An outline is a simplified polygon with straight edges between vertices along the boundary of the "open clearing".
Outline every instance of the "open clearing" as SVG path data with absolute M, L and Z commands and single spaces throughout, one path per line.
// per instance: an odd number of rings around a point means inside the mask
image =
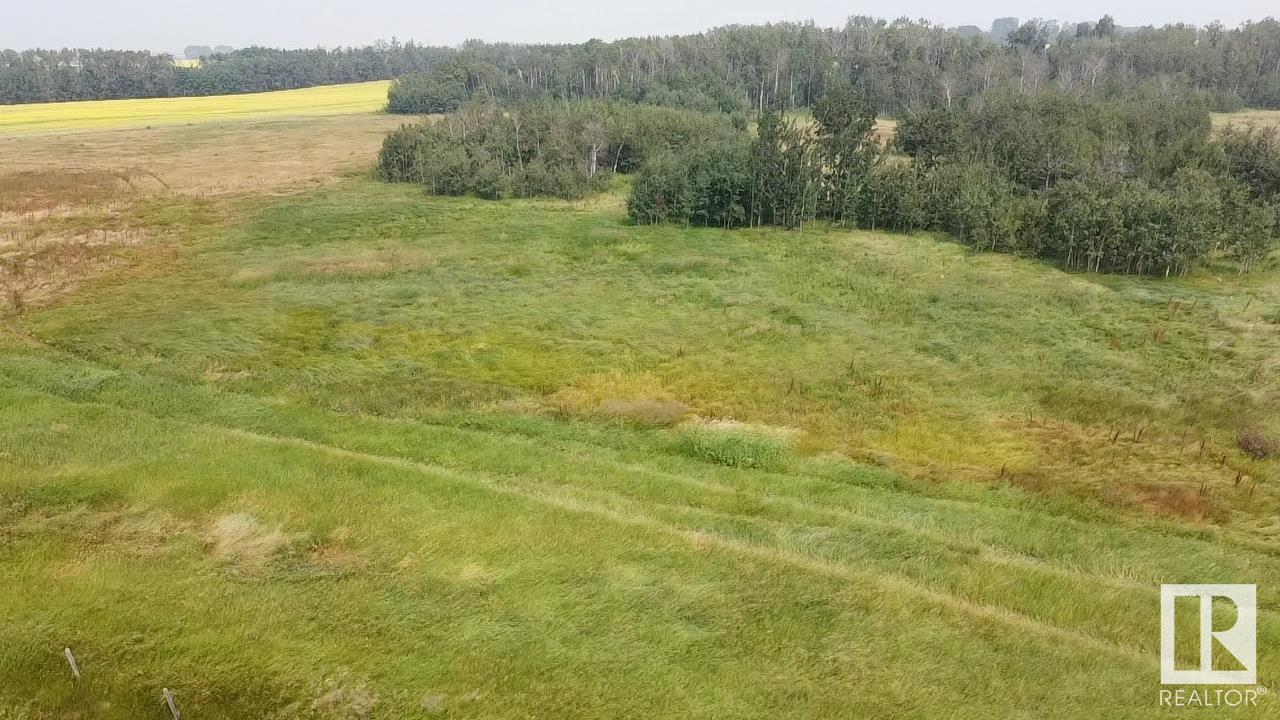
M 938 238 L 828 229 L 727 231 L 627 225 L 621 189 L 581 202 L 425 198 L 418 188 L 378 184 L 364 175 L 383 133 L 399 119 L 361 115 L 0 140 L 0 280 L 0 718 L 163 718 L 162 686 L 191 718 L 864 717 L 1158 717 L 1158 584 L 1215 580 L 1259 583 L 1260 683 L 1280 688 L 1280 477 L 1276 460 L 1249 460 L 1234 445 L 1241 422 L 1280 431 L 1280 276 L 1213 267 L 1176 281 L 1079 275 L 1015 257 L 975 254 Z M 61 652 L 74 648 L 85 680 L 73 683 Z M 1261 708 L 1214 716 L 1264 717 L 1277 709 L 1273 692 Z
M 111 270 L 129 261 L 122 253 L 149 254 L 167 247 L 163 241 L 179 241 L 228 210 L 230 197 L 266 199 L 364 172 L 386 133 L 404 120 L 378 113 L 290 120 L 253 121 L 103 132 L 0 136 L 0 288 L 0 308 L 40 304 L 76 286 L 83 277 Z
M 62 132 L 218 122 L 302 116 L 337 115 L 375 112 L 385 107 L 389 81 L 370 82 L 316 87 L 293 90 L 235 95 L 116 100 L 12 105 L 0 105 L 0 134 Z
M 1280 127 L 1280 110 L 1259 110 L 1252 109 L 1229 113 L 1214 113 L 1212 119 L 1215 127 L 1223 127 L 1230 124 L 1237 124 L 1252 125 L 1264 127 Z

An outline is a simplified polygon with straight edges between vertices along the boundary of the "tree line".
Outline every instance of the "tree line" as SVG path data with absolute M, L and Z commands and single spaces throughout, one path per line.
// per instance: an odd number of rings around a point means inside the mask
M 968 108 L 938 108 L 901 120 L 891 147 L 882 146 L 874 134 L 875 105 L 851 85 L 833 89 L 815 103 L 812 124 L 797 123 L 768 108 L 760 115 L 757 132 L 701 144 L 690 153 L 656 153 L 637 173 L 628 202 L 629 215 L 638 223 L 672 222 L 714 226 L 773 225 L 796 228 L 813 219 L 873 229 L 944 232 L 973 247 L 1051 258 L 1081 270 L 1170 275 L 1184 273 L 1209 256 L 1232 258 L 1245 271 L 1268 259 L 1280 235 L 1280 141 L 1275 129 L 1231 128 L 1214 136 L 1206 106 L 1165 102 L 1155 95 L 1139 101 L 1092 100 L 1057 91 L 1026 95 L 1010 92 L 990 96 Z
M 455 50 L 395 43 L 360 48 L 284 50 L 256 47 L 206 55 L 197 66 L 178 66 L 169 55 L 138 51 L 87 49 L 0 51 L 0 104 L 135 98 L 216 95 L 280 90 L 383 79 L 424 72 L 454 54 Z
M 573 199 L 606 188 L 612 174 L 634 172 L 646 158 L 659 153 L 683 153 L 703 141 L 741 135 L 746 124 L 725 114 L 708 114 L 671 108 L 592 101 L 566 103 L 539 100 L 505 108 L 493 103 L 471 103 L 440 118 L 403 126 L 387 136 L 378 156 L 377 175 L 385 181 L 418 183 L 437 195 L 474 195 L 488 199 L 543 196 Z
M 1118 33 L 1108 17 L 1067 30 L 1039 20 L 1023 23 L 999 42 L 921 21 L 853 17 L 837 29 L 797 23 L 721 27 L 700 34 L 549 45 L 470 42 L 453 49 L 394 42 L 362 48 L 283 50 L 253 48 L 209 55 L 196 67 L 175 67 L 167 55 L 110 50 L 0 51 L 0 103 L 234 93 L 424 75 L 398 84 L 390 103 L 393 109 L 419 113 L 423 108 L 451 110 L 474 96 L 515 104 L 533 99 L 628 101 L 705 110 L 720 110 L 810 107 L 829 85 L 850 83 L 886 113 L 905 116 L 934 106 L 953 107 L 994 92 L 1037 93 L 1048 88 L 1088 97 L 1124 97 L 1139 91 L 1179 97 L 1200 96 L 1220 110 L 1242 106 L 1280 107 L 1280 23 L 1271 18 L 1234 27 L 1175 25 Z

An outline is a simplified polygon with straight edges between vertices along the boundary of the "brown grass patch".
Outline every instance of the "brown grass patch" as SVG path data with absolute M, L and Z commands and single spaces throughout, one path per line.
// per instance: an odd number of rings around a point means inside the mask
M 30 512 L 15 518 L 6 529 L 17 534 L 39 535 L 48 533 L 75 537 L 85 543 L 106 545 L 132 554 L 149 555 L 162 551 L 176 539 L 190 533 L 193 529 L 191 524 L 159 510 L 136 507 L 120 509 L 92 509 L 85 506 L 56 512 Z
M 1271 461 L 1250 460 L 1225 441 L 1184 431 L 1172 431 L 1153 421 L 1133 421 L 1111 427 L 1092 427 L 1057 421 L 1007 421 L 1004 428 L 1021 436 L 1036 453 L 1032 459 L 992 469 L 990 477 L 1036 494 L 1065 494 L 1128 510 L 1199 523 L 1216 523 L 1226 530 L 1256 537 L 1256 531 L 1237 519 L 1273 511 L 1279 504 L 1273 485 L 1253 479 L 1269 476 Z
M 1212 113 L 1212 124 L 1215 129 L 1223 128 L 1233 124 L 1260 127 L 1280 127 L 1280 111 L 1274 110 L 1249 109 L 1230 113 Z
M 323 568 L 340 571 L 350 571 L 358 569 L 366 565 L 366 561 L 352 549 L 343 546 L 325 543 L 312 549 L 309 555 L 312 563 Z
M 0 312 L 20 314 L 27 308 L 41 306 L 79 286 L 86 279 L 126 264 L 131 260 L 119 251 L 145 244 L 145 235 L 137 231 L 119 231 L 87 229 L 68 235 L 53 234 L 22 239 L 10 245 L 0 236 Z
M 275 279 L 349 278 L 376 277 L 415 271 L 434 266 L 437 262 L 434 257 L 420 250 L 403 248 L 390 248 L 294 259 L 271 265 L 250 267 L 237 270 L 231 277 L 232 283 L 253 285 L 268 282 Z
M 875 138 L 883 144 L 890 142 L 895 136 L 898 123 L 897 120 L 887 118 L 877 118 L 873 132 Z
M 0 219 L 11 221 L 30 218 L 38 219 L 49 216 L 60 209 L 102 206 L 128 193 L 147 187 L 158 187 L 163 184 L 149 172 L 132 168 L 96 169 L 61 168 L 22 170 L 0 175 Z
M 370 168 L 385 133 L 402 123 L 403 118 L 374 114 L 156 128 L 152 130 L 96 131 L 50 135 L 0 136 L 0 302 L 0 313 L 17 314 L 71 292 L 85 280 L 137 261 L 113 250 L 184 238 L 187 230 L 166 219 L 151 220 L 143 203 L 177 195 L 205 198 L 248 193 L 285 193 L 326 184 Z M 370 275 L 423 266 L 431 261 L 422 257 L 364 255 L 305 264 L 293 269 L 304 275 Z M 120 227 L 120 218 L 133 218 L 133 227 Z
M 1123 486 L 1108 486 L 1103 490 L 1102 497 L 1105 502 L 1123 507 L 1138 508 L 1148 513 L 1199 523 L 1224 521 L 1227 512 L 1211 499 L 1207 493 L 1199 489 L 1185 487 L 1144 484 Z
M 357 570 L 367 565 L 367 561 L 350 544 L 350 530 L 346 528 L 338 528 L 325 541 L 311 548 L 308 554 L 309 561 L 314 565 L 322 569 L 340 572 L 347 572 Z
M 637 400 L 607 399 L 600 404 L 599 413 L 608 417 L 642 425 L 655 426 L 669 426 L 680 422 L 689 412 L 689 408 L 682 403 L 672 400 L 641 399 Z
M 337 681 L 332 681 L 311 704 L 310 710 L 319 717 L 348 720 L 352 718 L 365 718 L 371 715 L 379 700 L 377 694 L 363 681 L 356 683 Z
M 236 513 L 221 517 L 213 522 L 205 535 L 206 543 L 211 554 L 220 560 L 252 569 L 263 568 L 286 551 L 296 538 L 285 533 L 280 526 L 266 527 L 249 514 Z
M 551 395 L 546 401 L 557 411 L 564 414 L 589 415 L 642 424 L 667 425 L 677 422 L 688 414 L 689 408 L 666 390 L 661 379 L 657 375 L 648 372 L 632 373 L 615 371 L 586 375 Z
M 403 123 L 403 117 L 378 114 L 345 115 L 268 121 L 248 121 L 130 130 L 98 131 L 36 136 L 0 136 L 0 166 L 13 173 L 45 174 L 40 186 L 48 189 L 59 202 L 90 192 L 96 200 L 104 188 L 118 193 L 132 184 L 134 189 L 162 189 L 184 194 L 210 195 L 314 186 L 370 167 L 385 134 Z

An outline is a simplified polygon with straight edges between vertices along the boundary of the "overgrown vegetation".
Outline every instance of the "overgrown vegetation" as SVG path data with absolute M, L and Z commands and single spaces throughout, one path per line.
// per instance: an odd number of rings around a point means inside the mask
M 889 155 L 874 136 L 875 107 L 861 94 L 847 87 L 834 89 L 816 103 L 812 128 L 788 121 L 771 111 L 761 114 L 755 139 L 717 146 L 718 161 L 696 154 L 664 159 L 645 169 L 632 188 L 631 217 L 641 223 L 672 221 L 688 224 L 800 226 L 809 219 L 901 231 L 936 230 L 976 248 L 1054 258 L 1074 269 L 1149 274 L 1182 274 L 1210 256 L 1231 258 L 1245 271 L 1268 259 L 1280 235 L 1275 168 L 1280 166 L 1280 143 L 1274 130 L 1230 130 L 1214 139 L 1207 108 L 1183 102 L 1170 104 L 1153 97 L 1122 102 L 1088 100 L 1056 93 L 993 96 L 975 108 L 937 108 L 899 121 L 894 145 L 911 158 L 905 163 Z
M 687 153 L 716 138 L 729 138 L 735 133 L 731 117 L 671 109 L 594 102 L 572 103 L 535 102 L 509 108 L 472 103 L 444 117 L 401 128 L 387 137 L 378 159 L 377 174 L 386 181 L 420 183 L 439 196 L 471 194 L 490 199 L 502 197 L 540 197 L 580 198 L 589 192 L 602 190 L 613 173 L 633 171 L 645 156 L 661 152 Z

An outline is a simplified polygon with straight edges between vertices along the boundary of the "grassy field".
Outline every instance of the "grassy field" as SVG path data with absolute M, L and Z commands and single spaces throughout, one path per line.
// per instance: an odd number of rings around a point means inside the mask
M 1276 460 L 1250 460 L 1234 446 L 1242 425 L 1280 434 L 1280 274 L 1215 267 L 1172 281 L 1071 274 L 1024 258 L 970 253 L 940 238 L 825 229 L 725 231 L 627 225 L 621 187 L 585 202 L 445 200 L 364 177 L 382 116 L 161 129 L 117 146 L 93 133 L 2 145 L 3 223 L 10 293 L 0 309 L 0 718 L 166 718 L 159 688 L 171 688 L 187 718 L 652 717 L 1168 717 L 1158 707 L 1158 584 L 1168 582 L 1258 582 L 1261 684 L 1280 685 L 1280 477 Z M 290 169 L 216 160 L 221 151 L 283 163 L 312 137 L 331 143 Z M 1260 707 L 1214 717 L 1267 717 L 1279 707 L 1271 693 Z M 84 168 L 57 143 L 88 144 L 94 164 Z M 85 678 L 74 683 L 61 653 L 73 648 Z M 209 172 L 183 171 L 183 159 L 203 158 Z M 22 182 L 37 170 L 73 181 Z M 64 283 L 68 262 L 95 259 Z
M 1223 127 L 1230 124 L 1239 124 L 1263 126 L 1280 127 L 1280 110 L 1262 110 L 1250 109 L 1231 113 L 1214 113 L 1212 119 L 1215 127 Z
M 0 135 L 133 128 L 304 116 L 333 115 L 374 112 L 385 108 L 388 80 L 362 83 L 314 87 L 296 90 L 235 95 L 12 105 L 0 105 Z

